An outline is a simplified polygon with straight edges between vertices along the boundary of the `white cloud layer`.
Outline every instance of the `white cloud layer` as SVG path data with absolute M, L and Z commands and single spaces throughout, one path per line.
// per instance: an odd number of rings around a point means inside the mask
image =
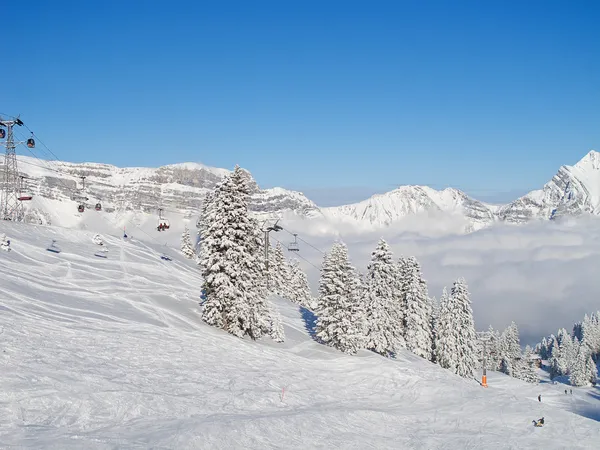
M 490 325 L 503 330 L 513 319 L 520 328 L 522 344 L 535 343 L 545 335 L 556 332 L 559 327 L 565 327 L 570 331 L 573 323 L 582 319 L 584 314 L 600 309 L 600 220 L 596 218 L 582 218 L 570 221 L 534 223 L 516 226 L 500 225 L 467 235 L 456 235 L 455 224 L 448 229 L 438 226 L 437 232 L 425 223 L 419 228 L 416 222 L 400 231 L 388 229 L 380 233 L 342 235 L 354 265 L 364 272 L 379 236 L 384 237 L 390 245 L 396 258 L 402 255 L 414 255 L 420 262 L 432 296 L 439 298 L 443 286 L 450 288 L 457 277 L 463 276 L 469 284 L 477 329 L 484 330 Z M 316 247 L 328 250 L 335 237 L 331 235 L 312 236 L 297 223 L 287 226 Z M 301 255 L 320 267 L 322 255 L 301 242 Z M 304 263 L 315 293 L 318 286 L 318 270 Z

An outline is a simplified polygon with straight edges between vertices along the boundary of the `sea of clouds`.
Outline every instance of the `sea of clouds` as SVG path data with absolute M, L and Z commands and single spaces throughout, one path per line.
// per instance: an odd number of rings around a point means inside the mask
M 353 265 L 364 272 L 378 240 L 383 237 L 389 244 L 395 256 L 415 256 L 421 264 L 423 275 L 427 281 L 430 295 L 439 298 L 444 286 L 450 288 L 457 277 L 465 277 L 469 287 L 477 330 L 486 330 L 490 325 L 501 330 L 514 321 L 519 326 L 522 345 L 538 343 L 543 336 L 555 333 L 561 326 L 571 330 L 574 323 L 581 320 L 585 314 L 600 310 L 600 218 L 590 217 L 515 225 L 498 224 L 469 234 L 464 234 L 464 223 L 457 219 L 418 216 L 374 232 L 354 232 L 350 226 L 342 230 L 337 226 L 335 232 L 324 224 L 294 223 L 283 224 L 287 230 L 299 233 L 300 238 L 326 252 L 337 238 L 347 244 Z M 324 255 L 300 240 L 300 255 L 313 265 L 301 260 L 301 264 L 307 271 L 313 292 L 317 294 L 319 273 L 315 266 L 320 267 Z M 289 243 L 290 237 L 278 233 L 277 238 Z

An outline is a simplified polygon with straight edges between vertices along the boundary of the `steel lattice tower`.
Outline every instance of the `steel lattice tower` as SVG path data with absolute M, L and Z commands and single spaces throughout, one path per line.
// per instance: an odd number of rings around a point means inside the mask
M 22 221 L 24 217 L 24 210 L 22 202 L 18 200 L 20 193 L 20 179 L 18 170 L 13 132 L 13 125 L 23 126 L 23 122 L 18 118 L 14 120 L 0 120 L 0 126 L 6 127 L 6 138 L 5 142 L 0 142 L 1 145 L 6 147 L 3 175 L 3 182 L 2 191 L 0 194 L 0 216 L 5 220 Z

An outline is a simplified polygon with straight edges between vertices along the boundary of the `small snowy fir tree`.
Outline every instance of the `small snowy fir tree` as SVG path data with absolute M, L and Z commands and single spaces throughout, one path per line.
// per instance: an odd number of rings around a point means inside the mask
M 420 266 L 415 257 L 410 257 L 402 263 L 401 269 L 402 287 L 402 295 L 405 313 L 404 318 L 404 337 L 406 344 L 406 348 L 416 354 L 428 360 L 432 359 L 432 351 L 431 306 L 428 295 L 426 282 L 422 279 Z
M 364 278 L 365 288 L 365 297 L 364 301 L 365 309 L 366 342 L 365 347 L 385 356 L 390 356 L 405 346 L 403 337 L 398 329 L 398 323 L 394 320 L 397 315 L 393 310 L 398 307 L 395 288 L 397 272 L 390 249 L 385 240 L 381 239 L 372 254 L 372 258 Z
M 182 253 L 186 258 L 190 259 L 194 258 L 195 254 L 190 235 L 189 230 L 186 225 L 182 234 L 181 241 L 181 249 Z
M 270 314 L 271 320 L 269 334 L 272 339 L 276 342 L 284 342 L 285 337 L 282 318 L 279 312 L 271 302 L 270 309 Z
M 248 336 L 253 339 L 257 339 L 269 332 L 271 323 L 264 287 L 264 262 L 262 258 L 260 234 L 258 223 L 249 216 L 248 209 L 249 190 L 247 184 L 247 172 L 237 166 L 233 172 L 225 178 L 216 188 L 203 218 L 201 229 L 202 246 L 201 263 L 206 301 L 203 305 L 202 318 L 209 324 L 221 328 L 238 337 Z
M 316 307 L 316 303 L 313 298 L 307 278 L 305 273 L 300 266 L 299 261 L 294 259 L 287 267 L 288 279 L 288 298 L 292 301 L 310 310 L 314 310 Z
M 349 354 L 354 354 L 362 347 L 364 340 L 364 313 L 361 315 L 360 304 L 352 291 L 358 286 L 358 277 L 349 263 L 346 246 L 342 243 L 336 242 L 329 253 L 325 254 L 321 272 L 319 287 L 319 297 L 317 309 L 316 334 L 317 338 L 327 345 L 331 346 Z
M 10 244 L 10 242 L 6 235 L 7 234 L 2 233 L 1 235 L 0 233 L 0 249 L 7 252 L 11 251 Z

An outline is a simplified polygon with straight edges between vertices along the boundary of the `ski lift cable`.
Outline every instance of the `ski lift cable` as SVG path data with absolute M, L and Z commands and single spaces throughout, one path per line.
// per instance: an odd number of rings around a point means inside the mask
M 57 169 L 50 167 L 48 167 L 53 161 L 44 160 L 38 157 L 31 149 L 27 148 L 27 149 L 32 156 L 42 164 L 41 165 L 26 161 L 21 161 L 18 163 L 38 167 L 59 174 L 71 177 L 77 177 L 76 175 Z M 63 186 L 66 189 L 72 194 L 80 192 L 77 188 L 73 188 L 68 186 L 59 179 L 59 181 Z M 103 198 L 98 193 L 90 189 L 89 190 L 89 184 L 86 188 L 86 191 L 93 197 L 98 199 Z M 179 213 L 181 212 L 170 208 L 163 208 L 162 207 L 163 211 L 174 213 Z M 151 194 L 145 194 L 145 196 L 149 197 L 154 200 L 159 200 L 160 198 Z M 56 162 L 60 162 L 58 159 Z
M 157 243 L 159 242 L 155 238 L 129 219 L 125 219 L 128 223 L 132 225 L 143 233 L 150 238 Z M 118 229 L 120 230 L 120 226 L 117 226 L 116 222 L 111 221 L 103 215 L 100 215 L 104 220 L 110 223 Z M 64 186 L 67 190 L 73 192 L 77 191 L 68 186 L 60 179 L 57 181 Z M 32 151 L 32 155 L 39 161 L 43 164 L 43 160 L 39 159 Z M 38 166 L 47 169 L 49 168 L 42 166 Z M 96 211 L 98 213 L 100 212 Z
M 283 227 L 282 227 L 284 231 L 285 231 L 293 236 L 297 237 L 296 238 L 304 243 L 310 247 L 318 251 L 322 254 L 325 254 L 325 252 L 298 236 L 298 233 L 293 233 L 285 228 Z
M 320 268 L 310 261 L 299 254 L 294 255 L 300 258 L 312 266 L 316 269 L 320 271 L 321 271 L 321 268 Z M 281 245 L 285 245 L 283 243 L 273 236 L 270 236 L 270 239 L 272 239 L 281 244 Z

